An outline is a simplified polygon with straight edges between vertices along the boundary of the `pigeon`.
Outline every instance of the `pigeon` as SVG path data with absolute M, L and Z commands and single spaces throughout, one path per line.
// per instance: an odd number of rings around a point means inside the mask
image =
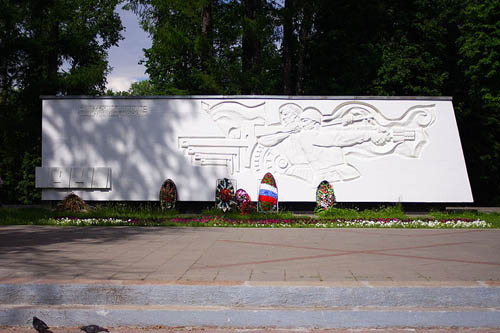
M 37 317 L 33 317 L 33 321 L 32 323 L 33 327 L 37 332 L 42 333 L 52 333 L 52 331 L 50 331 L 48 325 Z
M 80 330 L 84 331 L 87 333 L 93 333 L 104 332 L 108 332 L 110 331 L 105 328 L 101 327 L 97 325 L 88 325 L 80 328 Z

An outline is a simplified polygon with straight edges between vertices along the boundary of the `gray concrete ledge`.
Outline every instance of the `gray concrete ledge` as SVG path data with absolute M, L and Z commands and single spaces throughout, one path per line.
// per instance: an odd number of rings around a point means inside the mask
M 227 327 L 269 327 L 292 328 L 296 327 L 313 328 L 345 328 L 370 327 L 500 327 L 500 312 L 496 309 L 474 309 L 458 311 L 431 311 L 423 309 L 401 310 L 393 309 L 385 310 L 381 308 L 374 310 L 355 309 L 345 310 L 317 309 L 291 310 L 257 309 L 216 309 L 212 308 L 200 309 L 156 308 L 138 307 L 118 308 L 111 306 L 97 307 L 59 308 L 24 306 L 20 306 L 16 308 L 0 308 L 0 324 L 7 326 L 26 326 L 28 321 L 35 315 L 41 318 L 51 326 L 74 326 L 92 323 L 104 326 L 126 326 L 145 327 L 158 325 L 167 326 L 204 326 Z
M 463 212 L 468 211 L 478 212 L 485 213 L 500 213 L 500 207 L 485 207 L 465 206 L 446 206 L 445 209 L 447 211 Z
M 251 327 L 292 328 L 296 327 L 313 328 L 409 327 L 419 328 L 430 327 L 500 327 L 500 284 L 496 282 L 478 282 L 413 283 L 363 282 L 341 283 L 287 283 L 267 282 L 183 283 L 167 281 L 157 283 L 124 281 L 89 281 L 85 283 L 45 281 L 20 283 L 14 280 L 0 284 L 0 326 L 26 326 L 34 315 L 41 318 L 51 326 L 74 326 L 92 323 L 110 327 L 124 326 L 147 327 L 158 325 L 167 326 Z
M 500 307 L 500 287 L 483 286 L 471 287 L 409 287 L 395 286 L 377 287 L 369 286 L 365 287 L 319 286 L 255 285 L 248 284 L 238 285 L 188 285 L 184 284 L 146 285 L 125 285 L 107 284 L 102 282 L 90 284 L 0 284 L 0 304 L 62 305 L 73 304 L 86 305 L 195 306 L 263 307 L 299 308 L 304 307 L 365 307 L 369 306 L 384 307 L 476 307 L 489 308 Z

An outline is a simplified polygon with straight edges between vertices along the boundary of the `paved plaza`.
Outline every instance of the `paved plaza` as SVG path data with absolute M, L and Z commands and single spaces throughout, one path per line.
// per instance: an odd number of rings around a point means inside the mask
M 220 332 L 230 329 L 257 331 L 262 328 L 288 329 L 308 332 L 317 329 L 334 328 L 339 332 L 360 332 L 382 327 L 389 328 L 394 332 L 453 332 L 456 327 L 467 332 L 477 331 L 492 332 L 500 328 L 500 230 L 430 229 L 289 229 L 207 228 L 0 226 L 0 332 L 26 332 L 34 314 L 48 321 L 56 333 L 76 331 L 77 326 L 92 323 L 112 328 L 112 332 L 159 331 L 191 330 Z
M 372 281 L 500 281 L 500 230 L 360 229 L 260 229 L 238 228 L 175 228 L 141 227 L 88 227 L 8 226 L 0 228 L 0 279 L 5 282 L 14 279 L 38 280 L 45 279 L 69 280 L 78 279 L 107 280 L 183 281 L 307 281 L 313 282 Z

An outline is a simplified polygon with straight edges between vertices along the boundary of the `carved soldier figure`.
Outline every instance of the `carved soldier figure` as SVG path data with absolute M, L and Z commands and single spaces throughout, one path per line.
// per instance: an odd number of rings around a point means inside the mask
M 333 127 L 321 127 L 321 114 L 317 109 L 309 108 L 304 111 L 300 116 L 301 128 L 301 132 L 291 137 L 291 143 L 294 148 L 293 156 L 303 155 L 306 157 L 308 167 L 312 169 L 312 175 L 308 178 L 314 182 L 325 180 L 332 182 L 354 179 L 359 177 L 359 171 L 351 165 L 346 162 L 345 156 L 343 148 L 348 147 L 370 141 L 378 145 L 382 145 L 389 140 L 389 135 L 386 131 L 380 130 L 370 130 L 352 129 Z M 295 165 L 288 170 L 291 174 L 295 173 L 304 174 L 304 166 Z
M 239 172 L 240 164 L 256 173 L 271 172 L 294 177 L 314 185 L 323 180 L 333 182 L 353 180 L 360 177 L 360 172 L 351 164 L 350 157 L 369 158 L 395 154 L 417 159 L 428 140 L 426 130 L 434 121 L 434 105 L 414 105 L 395 118 L 388 118 L 372 105 L 361 101 L 349 101 L 339 104 L 330 112 L 321 112 L 313 106 L 304 108 L 294 103 L 284 103 L 277 110 L 265 109 L 264 103 L 249 105 L 230 101 L 218 103 L 212 106 L 202 102 L 203 108 L 222 130 L 225 138 L 179 138 L 181 147 L 193 153 L 195 162 L 201 160 L 201 165 L 217 165 L 236 166 L 229 171 Z M 214 163 L 203 162 L 203 158 L 210 159 Z

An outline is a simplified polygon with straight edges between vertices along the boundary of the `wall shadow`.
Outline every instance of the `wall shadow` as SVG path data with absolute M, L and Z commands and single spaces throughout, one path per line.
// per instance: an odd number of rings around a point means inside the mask
M 96 191 L 72 190 L 86 200 L 158 200 L 159 191 L 164 180 L 170 178 L 174 180 L 180 193 L 178 200 L 187 200 L 181 193 L 215 193 L 216 178 L 220 178 L 221 170 L 216 168 L 202 168 L 192 166 L 190 160 L 178 146 L 178 129 L 191 123 L 199 123 L 200 111 L 200 100 L 150 99 L 100 99 L 84 98 L 74 99 L 47 100 L 48 104 L 44 107 L 43 122 L 42 163 L 44 167 L 111 167 L 112 190 Z M 145 115 L 102 116 L 98 117 L 83 115 L 81 111 L 96 105 L 129 107 L 127 106 L 144 107 L 148 110 Z M 54 192 L 55 197 L 47 199 L 59 199 L 71 190 Z M 191 126 L 189 134 L 194 135 L 201 129 Z
M 63 279 L 79 275 L 85 276 L 93 270 L 101 269 L 107 265 L 113 265 L 113 256 L 108 256 L 106 251 L 112 251 L 126 261 L 129 256 L 132 263 L 135 259 L 134 252 L 141 252 L 140 244 L 145 244 L 144 236 L 153 236 L 164 237 L 168 240 L 196 233 L 196 230 L 188 228 L 142 227 L 63 227 L 29 226 L 13 227 L 0 227 L 0 265 L 9 272 L 3 271 L 3 277 L 28 276 L 34 278 L 42 278 L 48 275 L 53 277 L 60 273 Z M 128 252 L 116 253 L 117 248 Z M 127 244 L 134 241 L 133 245 Z M 161 236 L 157 235 L 161 230 Z

